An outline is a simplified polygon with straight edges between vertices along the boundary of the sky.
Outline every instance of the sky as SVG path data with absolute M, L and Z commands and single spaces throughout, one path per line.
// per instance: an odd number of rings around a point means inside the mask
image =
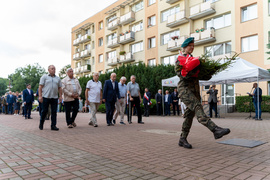
M 56 71 L 59 71 L 63 67 L 71 63 L 71 28 L 105 8 L 118 0 L 35 0 L 0 0 L 0 71 L 0 77 L 7 78 L 9 74 L 14 73 L 16 68 L 23 67 L 29 64 L 34 65 L 36 62 L 47 70 L 47 67 L 52 64 L 56 66 Z

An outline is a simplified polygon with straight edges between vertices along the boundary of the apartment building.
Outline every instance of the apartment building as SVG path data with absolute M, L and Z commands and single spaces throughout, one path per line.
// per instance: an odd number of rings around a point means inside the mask
M 269 8 L 270 4 L 268 0 L 246 0 L 242 1 L 232 0 L 119 0 L 76 26 L 72 28 L 72 53 L 71 64 L 75 71 L 76 77 L 88 76 L 95 72 L 104 73 L 124 64 L 135 64 L 139 62 L 143 62 L 148 65 L 167 64 L 174 64 L 176 58 L 179 53 L 180 47 L 184 40 L 190 36 L 195 38 L 195 45 L 194 56 L 198 56 L 208 51 L 212 57 L 216 59 L 231 55 L 235 52 L 241 53 L 240 57 L 265 69 L 270 69 L 270 63 L 269 56 L 265 53 L 267 50 L 266 45 L 269 40 L 270 23 Z M 236 95 L 243 95 L 252 87 L 252 83 L 242 83 L 240 84 L 230 84 L 218 86 L 221 103 L 234 104 Z M 269 94 L 269 86 L 267 82 L 261 82 L 260 86 L 263 90 L 263 94 Z M 205 92 L 210 87 L 202 87 L 203 97 L 206 97 Z

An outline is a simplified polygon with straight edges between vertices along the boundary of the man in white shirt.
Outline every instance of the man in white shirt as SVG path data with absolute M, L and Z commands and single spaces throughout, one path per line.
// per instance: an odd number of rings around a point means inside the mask
M 97 79 L 99 79 L 99 75 L 98 73 L 94 73 L 93 75 L 93 79 L 88 81 L 85 92 L 86 102 L 90 107 L 92 115 L 92 116 L 90 119 L 89 125 L 91 125 L 95 127 L 99 127 L 98 126 L 97 124 L 96 113 L 102 100 L 102 83 Z

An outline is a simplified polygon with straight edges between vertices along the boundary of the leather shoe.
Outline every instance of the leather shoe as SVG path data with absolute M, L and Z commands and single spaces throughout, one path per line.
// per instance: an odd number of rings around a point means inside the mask
M 214 130 L 213 132 L 214 134 L 215 139 L 217 139 L 221 138 L 225 135 L 229 134 L 230 133 L 230 129 L 226 128 L 222 128 L 217 126 Z
M 138 122 L 138 124 L 144 124 L 144 122 Z
M 113 124 L 117 124 L 116 123 L 115 119 L 112 120 Z
M 179 146 L 189 149 L 192 149 L 192 145 L 188 143 L 187 139 L 182 137 L 181 137 L 179 141 Z
M 41 130 L 43 130 L 43 125 L 44 124 L 40 123 L 39 128 Z
M 52 125 L 51 130 L 58 131 L 60 129 L 55 126 L 53 126 Z
M 28 119 L 34 119 L 32 117 L 28 117 Z

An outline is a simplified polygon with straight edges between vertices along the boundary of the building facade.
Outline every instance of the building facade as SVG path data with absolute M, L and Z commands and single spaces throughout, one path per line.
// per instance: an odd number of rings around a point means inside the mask
M 269 55 L 265 54 L 267 50 L 266 45 L 269 41 L 270 21 L 269 14 L 270 2 L 267 0 L 243 0 L 239 1 L 235 0 L 119 0 L 76 26 L 72 28 L 72 52 L 71 65 L 74 69 L 77 77 L 88 76 L 95 72 L 104 73 L 124 64 L 130 63 L 135 64 L 139 62 L 143 62 L 148 65 L 167 64 L 174 64 L 176 58 L 179 53 L 180 47 L 184 40 L 190 36 L 195 38 L 195 45 L 194 56 L 199 56 L 207 51 L 215 59 L 233 55 L 234 52 L 241 53 L 240 57 L 265 69 L 270 69 L 270 64 Z M 242 83 L 240 84 L 230 84 L 218 86 L 220 99 L 220 103 L 234 104 L 236 95 L 245 95 L 247 91 L 252 88 L 252 83 Z M 264 95 L 269 94 L 269 86 L 267 82 L 261 82 L 260 86 L 263 90 Z M 208 87 L 203 87 L 203 98 L 207 97 L 205 93 Z

